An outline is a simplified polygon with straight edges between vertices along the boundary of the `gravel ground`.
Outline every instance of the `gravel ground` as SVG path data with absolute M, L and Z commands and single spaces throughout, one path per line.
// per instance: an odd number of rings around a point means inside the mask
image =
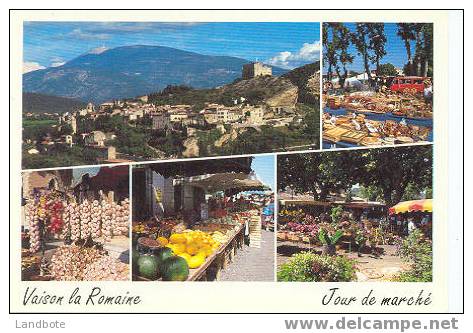
M 400 257 L 396 255 L 396 248 L 392 245 L 383 245 L 379 247 L 384 248 L 384 252 L 381 256 L 377 257 L 370 254 L 364 254 L 359 258 L 357 252 L 351 252 L 349 253 L 344 250 L 339 250 L 336 254 L 345 256 L 357 262 L 357 271 L 356 273 L 358 281 L 388 281 L 401 272 L 409 269 L 409 265 L 403 262 Z M 314 246 L 310 247 L 308 244 L 283 241 L 278 241 L 277 265 L 278 269 L 281 265 L 289 260 L 293 254 L 302 251 L 312 250 L 319 253 L 322 251 L 321 247 Z
M 238 252 L 232 263 L 224 270 L 221 273 L 219 281 L 274 281 L 274 233 L 269 231 L 262 230 L 261 248 L 252 248 L 245 245 Z

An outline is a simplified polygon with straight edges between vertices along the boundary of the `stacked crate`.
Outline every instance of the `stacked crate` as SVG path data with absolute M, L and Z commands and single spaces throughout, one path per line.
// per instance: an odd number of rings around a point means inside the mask
M 259 248 L 261 248 L 261 238 L 262 220 L 260 214 L 256 214 L 251 216 L 249 223 L 249 227 L 250 247 Z

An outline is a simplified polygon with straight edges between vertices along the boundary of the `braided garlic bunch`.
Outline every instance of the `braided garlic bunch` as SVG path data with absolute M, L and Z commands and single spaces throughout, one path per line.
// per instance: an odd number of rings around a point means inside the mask
M 75 241 L 79 240 L 81 235 L 80 226 L 80 209 L 79 205 L 75 202 L 72 202 L 69 206 L 70 221 L 71 237 L 72 240 Z
M 40 247 L 40 238 L 39 221 L 39 217 L 38 210 L 33 200 L 29 200 L 26 206 L 25 215 L 26 222 L 29 226 L 28 233 L 29 234 L 30 250 L 31 253 L 35 253 L 39 251 Z
M 121 231 L 123 235 L 127 236 L 129 233 L 129 228 L 130 224 L 129 217 L 130 217 L 129 212 L 130 207 L 129 204 L 129 200 L 130 199 L 126 198 L 121 202 Z
M 87 199 L 86 198 L 80 206 L 80 238 L 86 240 L 91 234 L 91 227 L 90 223 L 91 221 L 91 208 L 89 203 Z
M 101 230 L 104 241 L 104 243 L 106 242 L 111 242 L 112 232 L 113 223 L 112 218 L 112 208 L 110 202 L 109 204 L 106 200 L 102 200 L 102 228 Z
M 102 211 L 102 207 L 99 201 L 98 200 L 94 200 L 91 205 L 91 226 L 90 224 L 92 238 L 93 240 L 97 240 L 101 235 L 101 231 Z
M 62 239 L 66 239 L 70 231 L 71 221 L 71 214 L 70 205 L 66 202 L 68 201 L 63 201 L 64 211 L 63 209 L 62 217 L 64 224 L 62 229 L 61 236 Z

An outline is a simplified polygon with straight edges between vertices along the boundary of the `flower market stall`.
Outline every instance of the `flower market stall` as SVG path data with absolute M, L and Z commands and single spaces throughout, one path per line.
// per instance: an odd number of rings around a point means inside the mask
M 24 217 L 22 235 L 22 280 L 73 280 L 77 281 L 114 280 L 129 280 L 129 207 L 128 188 L 129 178 L 128 167 L 102 167 L 85 169 L 33 172 L 23 173 Z
M 246 191 L 267 190 L 264 184 L 252 177 L 247 158 L 237 162 L 221 160 L 204 163 L 199 161 L 175 163 L 174 172 L 169 172 L 167 163 L 152 164 L 133 169 L 134 180 L 150 179 L 141 190 L 133 193 L 135 202 L 146 200 L 146 194 L 151 188 L 153 202 L 141 203 L 149 209 L 133 216 L 133 276 L 135 280 L 147 281 L 151 280 L 174 281 L 218 280 L 221 271 L 230 265 L 237 251 L 244 246 L 245 238 L 249 239 L 250 246 L 258 246 L 261 238 L 261 208 L 259 203 L 244 195 Z M 186 164 L 200 162 L 200 166 L 189 168 Z
M 400 233 L 408 234 L 410 229 L 416 228 L 421 230 L 425 236 L 431 238 L 432 232 L 432 223 L 433 201 L 432 199 L 423 199 L 419 200 L 413 200 L 400 202 L 397 204 L 389 208 L 389 214 L 391 215 L 392 223 L 395 227 L 399 226 L 398 231 Z

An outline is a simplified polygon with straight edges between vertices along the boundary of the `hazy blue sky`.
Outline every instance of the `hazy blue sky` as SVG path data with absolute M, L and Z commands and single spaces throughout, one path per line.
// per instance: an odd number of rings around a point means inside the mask
M 384 29 L 387 40 L 385 46 L 386 54 L 380 61 L 381 64 L 390 63 L 396 67 L 402 69 L 407 62 L 407 55 L 403 40 L 397 35 L 397 27 L 396 23 L 384 23 Z M 351 44 L 348 50 L 355 58 L 352 65 L 347 66 L 348 69 L 360 72 L 364 72 L 363 58 L 357 54 L 356 48 Z M 352 32 L 356 31 L 356 27 L 355 23 L 344 23 Z M 411 46 L 412 54 L 415 54 L 415 42 L 411 40 Z M 374 69 L 375 65 L 371 64 L 369 68 Z M 326 72 L 326 68 L 324 68 L 324 72 Z
M 252 169 L 256 172 L 257 178 L 270 187 L 275 192 L 274 165 L 274 155 L 265 155 L 263 156 L 256 156 L 253 160 L 252 165 Z
M 184 23 L 122 22 L 25 22 L 24 27 L 24 54 L 23 61 L 34 70 L 43 67 L 57 66 L 91 50 L 101 47 L 112 48 L 125 45 L 161 45 L 209 55 L 226 55 L 240 57 L 252 61 L 256 59 L 277 66 L 288 68 L 293 68 L 319 59 L 320 45 L 320 23 Z

